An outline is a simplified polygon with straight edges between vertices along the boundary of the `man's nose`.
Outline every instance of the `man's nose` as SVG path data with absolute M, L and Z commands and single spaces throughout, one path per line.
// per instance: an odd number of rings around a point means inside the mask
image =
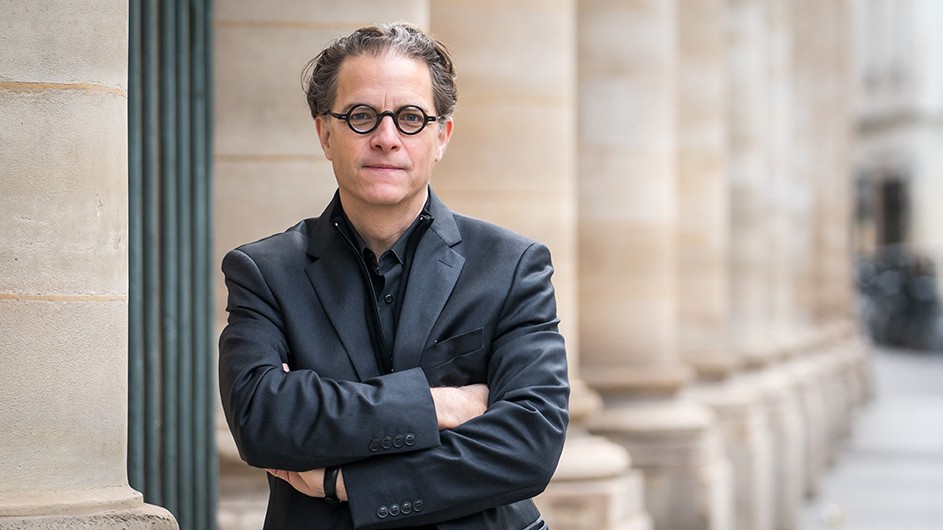
M 397 147 L 401 141 L 399 131 L 396 126 L 393 116 L 389 114 L 380 115 L 380 121 L 372 136 L 374 145 L 380 147 L 388 148 L 389 147 Z M 387 116 L 391 119 L 386 120 Z

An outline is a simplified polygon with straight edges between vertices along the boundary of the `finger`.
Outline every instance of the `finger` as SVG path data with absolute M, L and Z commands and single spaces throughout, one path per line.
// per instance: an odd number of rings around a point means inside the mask
M 266 468 L 266 471 L 277 478 L 287 481 L 289 480 L 289 472 L 282 470 L 272 469 Z

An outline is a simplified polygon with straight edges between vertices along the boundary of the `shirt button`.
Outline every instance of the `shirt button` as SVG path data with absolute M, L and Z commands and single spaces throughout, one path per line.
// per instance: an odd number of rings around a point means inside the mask
M 392 446 L 392 438 L 388 436 L 387 436 L 382 439 L 381 443 L 381 447 L 386 450 L 390 449 Z
M 392 442 L 394 447 L 399 448 L 403 447 L 404 441 L 404 437 L 401 435 L 399 435 L 394 438 Z
M 407 501 L 402 504 L 401 510 L 403 514 L 409 514 L 412 510 L 412 505 L 411 503 Z
M 386 518 L 389 514 L 389 509 L 385 506 L 380 506 L 377 511 L 376 513 L 379 518 Z
M 421 499 L 417 499 L 412 503 L 412 507 L 415 512 L 420 512 L 423 508 L 423 502 Z
M 390 515 L 395 516 L 399 515 L 400 513 L 400 508 L 398 504 L 392 504 L 389 509 L 389 511 Z
M 380 442 L 378 439 L 374 439 L 372 440 L 371 440 L 368 447 L 371 452 L 376 452 L 379 450 L 380 446 Z
M 415 441 L 415 435 L 411 434 L 407 434 L 404 438 L 404 441 L 407 446 L 411 446 L 414 445 Z
M 390 294 L 386 294 L 384 298 L 384 300 L 387 304 L 391 304 L 393 301 L 394 300 L 392 295 Z

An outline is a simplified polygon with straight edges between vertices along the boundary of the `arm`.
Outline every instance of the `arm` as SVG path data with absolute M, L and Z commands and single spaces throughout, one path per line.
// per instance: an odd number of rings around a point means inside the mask
M 312 370 L 282 371 L 282 364 L 289 362 L 289 342 L 284 309 L 254 260 L 240 249 L 227 254 L 222 263 L 229 294 L 229 321 L 220 338 L 219 380 L 222 403 L 234 439 L 243 459 L 254 467 L 288 470 L 305 470 L 341 464 L 377 455 L 419 450 L 440 444 L 434 403 L 425 377 L 420 369 L 407 370 L 359 382 L 332 380 Z M 387 448 L 371 446 L 371 439 L 388 434 L 411 434 L 410 444 Z M 298 281 L 307 282 L 302 274 Z
M 462 387 L 450 387 L 432 388 L 431 392 L 434 402 L 440 430 L 450 429 L 484 413 L 487 407 L 488 395 L 487 386 L 479 384 Z M 307 471 L 292 471 L 272 469 L 265 469 L 272 475 L 287 482 L 296 490 L 308 496 L 322 498 L 326 496 L 324 486 L 325 468 L 319 468 Z M 339 470 L 336 486 L 337 497 L 342 501 L 347 501 L 348 497 L 343 477 L 343 470 Z M 283 366 L 285 372 L 289 371 L 287 364 Z
M 498 321 L 488 371 L 489 407 L 484 413 L 454 428 L 441 432 L 441 445 L 425 450 L 358 461 L 343 466 L 344 480 L 353 522 L 356 528 L 380 528 L 441 522 L 473 514 L 489 508 L 533 497 L 545 488 L 551 477 L 562 449 L 568 417 L 567 410 L 568 390 L 564 342 L 557 329 L 556 307 L 551 282 L 552 268 L 547 248 L 533 244 L 520 258 Z M 393 517 L 379 517 L 380 507 L 408 502 L 414 507 L 419 499 L 423 508 Z

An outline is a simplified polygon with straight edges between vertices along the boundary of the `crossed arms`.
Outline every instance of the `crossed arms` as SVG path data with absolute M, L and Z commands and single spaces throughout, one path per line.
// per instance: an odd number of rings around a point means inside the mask
M 440 430 L 452 429 L 484 413 L 487 408 L 488 388 L 483 384 L 474 384 L 461 387 L 441 387 L 429 388 L 434 402 L 438 426 Z M 291 485 L 296 490 L 311 497 L 325 498 L 324 483 L 325 468 L 319 468 L 307 471 L 291 471 L 268 468 L 267 472 Z M 336 490 L 338 498 L 342 501 L 347 501 L 348 497 L 343 478 L 342 468 L 337 477 Z M 289 371 L 287 364 L 284 364 L 285 372 Z
M 553 472 L 563 444 L 568 416 L 565 349 L 557 328 L 556 308 L 549 279 L 552 271 L 546 247 L 534 244 L 521 253 L 508 289 L 488 296 L 496 297 L 486 348 L 490 351 L 485 384 L 436 388 L 427 370 L 417 367 L 360 381 L 331 378 L 333 355 L 347 363 L 344 350 L 326 352 L 323 369 L 294 369 L 286 373 L 280 366 L 302 350 L 343 348 L 305 337 L 304 331 L 312 319 L 309 301 L 283 294 L 308 278 L 269 269 L 241 249 L 227 254 L 223 266 L 229 289 L 229 324 L 220 338 L 220 390 L 229 424 L 242 457 L 250 465 L 264 469 L 311 497 L 322 497 L 323 467 L 341 465 L 337 495 L 347 501 L 355 527 L 383 527 L 392 521 L 376 521 L 377 506 L 396 497 L 424 499 L 424 511 L 410 515 L 413 524 L 442 522 L 532 497 L 544 489 Z M 364 440 L 389 435 L 401 440 L 404 433 L 411 442 L 379 449 Z M 485 300 L 474 300 L 478 306 L 454 313 L 458 316 L 471 315 Z M 306 323 L 291 321 L 301 313 Z M 320 337 L 329 333 L 330 327 L 320 330 Z

